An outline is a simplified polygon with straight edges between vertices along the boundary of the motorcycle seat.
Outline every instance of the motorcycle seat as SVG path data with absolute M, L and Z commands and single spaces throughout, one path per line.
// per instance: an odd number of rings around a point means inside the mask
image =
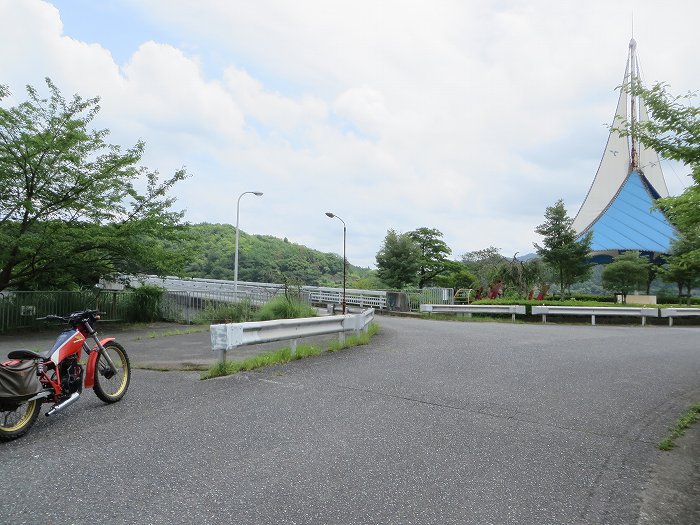
M 8 359 L 16 359 L 20 360 L 27 359 L 40 359 L 45 360 L 49 358 L 49 352 L 38 353 L 30 350 L 24 349 L 20 349 L 18 350 L 14 350 L 8 353 Z

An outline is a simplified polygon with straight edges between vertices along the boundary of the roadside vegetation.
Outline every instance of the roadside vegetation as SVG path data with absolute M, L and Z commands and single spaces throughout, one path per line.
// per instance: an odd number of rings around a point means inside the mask
M 316 316 L 316 310 L 296 297 L 285 294 L 276 297 L 259 308 L 254 315 L 254 319 L 258 321 L 263 321 L 277 319 L 286 319 L 310 317 Z
M 659 443 L 658 447 L 660 450 L 667 451 L 671 450 L 677 446 L 676 440 L 684 435 L 687 429 L 694 424 L 700 419 L 700 402 L 693 405 L 683 414 L 679 417 L 675 425 L 670 428 L 670 435 Z

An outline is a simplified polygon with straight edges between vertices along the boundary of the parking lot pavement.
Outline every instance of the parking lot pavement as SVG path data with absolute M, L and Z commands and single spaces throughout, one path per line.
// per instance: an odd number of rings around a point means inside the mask
M 366 347 L 220 380 L 199 382 L 196 374 L 136 371 L 127 400 L 106 408 L 92 396 L 56 420 L 42 418 L 29 435 L 0 449 L 0 468 L 6 481 L 6 504 L 0 503 L 0 514 L 26 521 L 30 487 L 44 487 L 45 479 L 29 465 L 40 455 L 49 470 L 63 468 L 72 473 L 71 504 L 64 507 L 67 522 L 86 523 L 113 517 L 113 522 L 216 523 L 238 516 L 239 522 L 280 523 L 577 523 L 700 524 L 700 425 L 694 425 L 671 452 L 660 452 L 656 445 L 686 407 L 700 399 L 700 358 L 696 328 L 551 326 L 498 323 L 466 323 L 380 318 L 381 333 Z M 187 334 L 189 327 L 164 324 L 125 329 L 104 323 L 100 334 L 121 340 L 136 365 L 215 362 L 207 328 Z M 13 348 L 49 349 L 56 332 L 0 337 L 0 358 Z M 123 505 L 92 506 L 79 489 L 81 478 L 136 504 L 125 510 Z M 111 464 L 100 447 L 112 446 L 110 457 L 131 457 L 125 464 Z M 81 448 L 86 447 L 95 464 L 83 462 Z M 54 433 L 81 438 L 58 442 Z M 95 470 L 113 478 L 95 480 Z

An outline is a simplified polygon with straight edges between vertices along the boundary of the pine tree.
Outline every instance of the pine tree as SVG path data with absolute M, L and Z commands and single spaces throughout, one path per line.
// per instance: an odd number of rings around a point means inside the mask
M 545 222 L 537 227 L 535 232 L 543 236 L 543 246 L 534 244 L 537 253 L 556 274 L 560 285 L 560 295 L 563 299 L 566 292 L 572 284 L 587 279 L 591 270 L 591 266 L 586 259 L 590 250 L 592 234 L 590 232 L 577 242 L 577 235 L 572 225 L 574 221 L 567 214 L 563 202 L 560 198 L 555 205 L 547 208 L 545 212 Z

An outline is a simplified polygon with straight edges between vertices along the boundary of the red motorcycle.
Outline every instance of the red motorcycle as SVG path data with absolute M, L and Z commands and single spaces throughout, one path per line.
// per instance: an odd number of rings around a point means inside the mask
M 64 321 L 70 326 L 59 335 L 51 350 L 41 353 L 28 350 L 13 350 L 8 355 L 9 360 L 0 364 L 0 441 L 8 441 L 24 435 L 37 420 L 43 403 L 53 403 L 53 407 L 46 412 L 46 416 L 51 416 L 63 410 L 76 401 L 84 388 L 92 388 L 97 396 L 106 403 L 115 403 L 124 396 L 129 386 L 131 373 L 129 359 L 123 347 L 112 338 L 98 339 L 95 326 L 100 317 L 97 310 L 86 310 L 63 317 L 51 315 L 39 320 Z M 82 363 L 83 350 L 87 356 L 85 369 Z M 95 344 L 91 348 L 87 342 L 91 338 Z

